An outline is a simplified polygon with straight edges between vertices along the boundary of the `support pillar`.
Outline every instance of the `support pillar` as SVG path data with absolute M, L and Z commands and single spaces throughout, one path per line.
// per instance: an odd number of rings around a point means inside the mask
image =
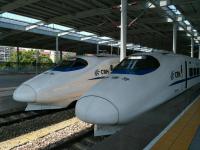
M 58 60 L 62 61 L 63 55 L 63 53 L 61 49 L 60 52 L 60 59 Z
M 96 55 L 99 55 L 99 44 L 97 44 Z
M 200 60 L 200 43 L 199 46 L 199 57 L 198 57 Z
M 56 54 L 55 61 L 57 65 L 59 61 L 58 57 L 59 49 L 59 37 L 57 35 L 56 40 Z
M 111 55 L 113 55 L 113 46 L 111 44 Z
M 177 46 L 177 22 L 174 22 L 173 27 L 173 53 L 176 54 Z
M 191 38 L 191 56 L 193 59 L 194 55 L 194 40 L 192 36 Z
M 122 61 L 126 56 L 126 50 L 127 34 L 127 0 L 121 0 L 121 35 L 120 33 L 121 38 L 120 36 L 121 42 L 120 57 L 120 61 Z

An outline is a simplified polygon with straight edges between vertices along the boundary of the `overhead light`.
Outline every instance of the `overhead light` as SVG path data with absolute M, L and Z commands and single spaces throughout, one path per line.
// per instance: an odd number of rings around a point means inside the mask
M 98 44 L 104 44 L 109 42 L 111 41 L 99 41 Z
M 87 37 L 82 37 L 80 40 L 82 41 L 87 40 L 98 36 L 89 36 Z
M 193 32 L 197 32 L 197 30 L 195 29 L 193 29 Z
M 108 45 L 113 46 L 120 46 L 120 42 L 116 42 L 118 43 L 111 43 Z
M 199 41 L 197 40 L 195 40 L 195 43 L 199 44 Z
M 58 33 L 58 37 L 66 35 L 70 33 L 69 31 L 65 32 Z
M 57 35 L 58 37 L 66 35 L 70 33 L 72 33 L 76 31 L 72 29 L 73 30 L 70 30 L 58 33 Z
M 186 35 L 189 37 L 191 37 L 191 34 L 187 33 Z
M 167 18 L 167 22 L 172 22 L 174 21 L 170 18 Z
M 195 31 L 194 36 L 197 37 L 198 35 L 197 31 L 196 33 Z
M 160 5 L 161 7 L 168 6 L 170 4 L 169 0 L 160 0 Z
M 26 31 L 36 28 L 45 24 L 45 22 L 41 21 L 40 22 L 30 25 L 26 26 L 25 29 Z
M 189 21 L 187 20 L 186 20 L 183 22 L 187 25 L 191 25 Z
M 147 8 L 155 8 L 156 6 L 150 2 L 147 2 Z
M 125 45 L 128 47 L 133 47 L 134 46 L 131 42 L 130 44 Z
M 180 22 L 183 21 L 183 16 L 181 15 L 177 15 L 176 21 Z
M 178 29 L 179 31 L 183 31 L 185 30 L 181 27 L 179 27 Z
M 187 26 L 187 30 L 190 31 L 192 31 L 192 27 L 191 26 Z

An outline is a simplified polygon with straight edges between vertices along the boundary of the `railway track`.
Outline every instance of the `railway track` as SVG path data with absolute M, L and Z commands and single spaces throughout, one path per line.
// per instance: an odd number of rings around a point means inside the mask
M 105 136 L 99 137 L 94 137 L 93 132 L 93 125 L 92 127 L 82 131 L 70 138 L 64 139 L 63 140 L 58 142 L 59 143 L 56 143 L 52 146 L 46 148 L 44 149 L 53 150 L 61 149 L 65 150 L 63 149 L 72 150 L 86 150 L 90 148 L 99 142 L 103 141 L 106 137 Z
M 48 114 L 52 114 L 58 112 L 63 111 L 65 110 L 61 109 L 59 110 L 54 110 L 48 111 L 50 110 L 44 111 L 23 111 L 15 112 L 3 115 L 0 115 L 0 127 L 6 126 L 21 122 L 31 119 L 33 119 L 37 117 L 43 116 Z

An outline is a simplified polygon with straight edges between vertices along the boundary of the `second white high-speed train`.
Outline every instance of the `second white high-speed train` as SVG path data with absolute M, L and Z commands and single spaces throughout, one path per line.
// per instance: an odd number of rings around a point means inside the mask
M 106 78 L 111 71 L 112 67 L 116 66 L 119 62 L 119 56 L 104 56 L 99 57 L 95 56 L 77 56 L 79 57 L 68 59 L 70 60 L 65 60 L 59 65 L 54 68 L 43 73 L 25 82 L 18 87 L 14 92 L 13 97 L 15 101 L 24 102 L 28 103 L 26 110 L 34 110 L 53 109 L 57 109 L 66 107 L 74 101 L 76 100 L 85 92 L 95 84 L 102 79 Z
M 112 133 L 116 129 L 110 129 L 116 127 L 117 131 L 119 126 L 126 124 L 133 120 L 135 117 L 148 110 L 170 99 L 186 90 L 196 84 L 200 82 L 200 60 L 192 58 L 182 55 L 177 55 L 169 53 L 157 53 L 153 52 L 151 53 L 137 53 L 126 58 L 118 65 L 114 69 L 111 74 L 108 78 L 100 82 L 94 86 L 80 98 L 76 105 L 76 116 L 82 120 L 89 123 L 96 124 L 96 130 L 97 134 L 105 134 L 107 133 L 99 133 L 104 132 Z

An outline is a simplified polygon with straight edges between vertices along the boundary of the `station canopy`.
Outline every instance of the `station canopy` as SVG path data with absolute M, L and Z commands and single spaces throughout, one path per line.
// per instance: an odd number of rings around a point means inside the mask
M 3 45 L 51 49 L 55 49 L 55 37 L 59 36 L 59 48 L 64 50 L 67 49 L 91 49 L 95 50 L 97 44 L 109 46 L 119 47 L 120 33 L 120 0 L 39 0 L 0 0 L 0 44 Z M 200 30 L 200 0 L 128 0 L 127 33 L 127 43 L 128 49 L 138 50 L 142 48 L 148 50 L 152 48 L 172 51 L 173 27 L 173 23 L 175 20 L 178 24 L 177 52 L 189 55 L 192 36 L 195 40 L 196 44 L 198 44 L 200 37 L 198 33 Z

